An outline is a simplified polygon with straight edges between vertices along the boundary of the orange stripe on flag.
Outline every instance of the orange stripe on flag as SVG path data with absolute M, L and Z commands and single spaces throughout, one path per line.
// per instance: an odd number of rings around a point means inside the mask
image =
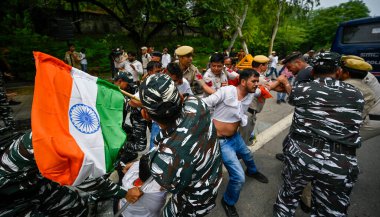
M 70 73 L 72 68 L 60 60 L 46 54 L 39 52 L 34 52 L 35 60 L 37 72 L 36 73 L 34 95 L 32 109 L 32 138 L 35 158 L 39 169 L 43 176 L 62 185 L 71 185 L 75 180 L 81 168 L 84 158 L 84 154 L 72 136 L 69 131 L 69 115 L 68 115 L 72 86 L 73 80 Z

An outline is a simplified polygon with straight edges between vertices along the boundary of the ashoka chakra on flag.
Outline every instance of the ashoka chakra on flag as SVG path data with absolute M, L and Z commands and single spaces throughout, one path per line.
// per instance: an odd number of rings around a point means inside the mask
M 113 170 L 113 164 L 120 148 L 125 142 L 126 136 L 122 128 L 124 97 L 117 86 L 81 71 L 68 65 L 56 58 L 40 52 L 34 52 L 37 72 L 36 73 L 34 95 L 32 109 L 32 129 L 33 135 L 32 139 L 35 158 L 38 168 L 43 176 L 62 185 L 75 185 L 79 184 L 89 177 L 99 177 Z

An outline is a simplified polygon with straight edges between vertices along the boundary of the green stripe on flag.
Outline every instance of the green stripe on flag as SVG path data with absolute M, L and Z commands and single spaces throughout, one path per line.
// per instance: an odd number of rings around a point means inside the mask
M 125 142 L 126 138 L 126 135 L 122 128 L 124 97 L 120 91 L 118 87 L 108 82 L 98 78 L 97 82 L 98 88 L 96 107 L 100 117 L 100 123 L 103 135 L 104 142 L 105 146 L 105 159 L 107 173 L 113 170 L 113 164 L 115 161 L 119 150 Z

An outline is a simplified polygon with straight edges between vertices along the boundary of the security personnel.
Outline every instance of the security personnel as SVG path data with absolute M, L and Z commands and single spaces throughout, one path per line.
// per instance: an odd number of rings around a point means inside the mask
M 364 122 L 360 130 L 360 133 L 364 141 L 374 137 L 380 135 L 380 96 L 376 96 L 375 92 L 380 91 L 380 85 L 373 87 L 376 89 L 372 89 L 370 85 L 365 82 L 365 78 L 370 74 L 368 71 L 372 70 L 372 66 L 361 58 L 353 55 L 346 56 L 342 56 L 342 72 L 340 76 L 340 79 L 347 83 L 348 83 L 359 89 L 362 93 L 365 101 L 363 115 Z
M 346 216 L 349 205 L 349 196 L 357 179 L 359 171 L 357 163 L 356 151 L 361 145 L 359 130 L 362 123 L 362 113 L 364 106 L 364 99 L 360 91 L 350 85 L 336 79 L 340 61 L 340 55 L 336 53 L 325 52 L 315 56 L 313 73 L 316 80 L 310 82 L 302 83 L 292 88 L 289 98 L 289 103 L 296 106 L 290 131 L 283 143 L 283 150 L 285 157 L 284 166 L 282 174 L 284 182 L 278 194 L 274 207 L 274 216 L 294 216 L 303 189 L 308 182 L 312 182 L 312 216 Z M 286 78 L 278 78 L 286 88 L 290 86 Z
M 128 137 L 127 143 L 123 146 L 119 152 L 117 168 L 120 176 L 122 175 L 121 170 L 122 172 L 123 165 L 137 158 L 138 155 L 137 152 L 145 151 L 147 143 L 146 131 L 148 123 L 141 115 L 141 108 L 137 107 L 133 107 L 129 106 L 127 102 L 129 98 L 125 96 L 125 104 L 123 114 L 123 130 L 127 133 Z M 118 86 L 122 89 L 134 95 L 138 90 L 137 86 L 133 82 L 133 75 L 127 72 L 119 71 L 114 78 L 114 84 Z M 130 122 L 132 126 L 126 124 L 127 113 L 130 112 Z
M 188 46 L 180 46 L 175 50 L 175 54 L 178 58 L 178 62 L 184 78 L 188 81 L 193 89 L 193 93 L 199 93 L 199 91 L 194 91 L 196 83 L 203 91 L 207 92 L 213 92 L 212 88 L 206 85 L 207 84 L 203 81 L 203 77 L 202 75 L 194 65 L 192 64 L 193 56 L 194 49 L 192 47 Z
M 205 105 L 199 98 L 193 96 L 189 96 L 183 99 L 171 78 L 165 74 L 155 74 L 144 80 L 140 87 L 139 93 L 141 101 L 144 106 L 142 114 L 144 118 L 155 120 L 159 124 L 161 129 L 155 140 L 156 148 L 150 151 L 150 163 L 152 176 L 156 182 L 173 195 L 163 209 L 162 217 L 181 216 L 181 217 L 194 216 L 205 216 L 214 208 L 218 189 L 222 180 L 222 160 L 215 127 L 211 120 L 210 114 Z
M 88 209 L 87 204 L 102 198 L 116 197 L 121 198 L 125 197 L 130 202 L 136 202 L 142 193 L 137 189 L 133 188 L 127 191 L 104 177 L 94 178 L 88 178 L 81 184 L 77 188 L 84 191 L 91 192 L 88 200 L 81 198 L 77 191 L 52 181 L 43 177 L 39 171 L 34 158 L 34 151 L 32 141 L 32 132 L 29 130 L 10 143 L 0 154 L 0 216 L 60 216 L 64 217 L 71 216 L 87 216 Z

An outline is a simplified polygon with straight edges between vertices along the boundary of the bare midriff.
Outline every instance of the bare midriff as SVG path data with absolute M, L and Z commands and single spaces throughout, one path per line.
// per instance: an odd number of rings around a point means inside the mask
M 217 136 L 220 137 L 224 136 L 228 137 L 234 135 L 237 131 L 240 124 L 240 122 L 228 123 L 219 121 L 214 119 L 213 122 L 216 128 L 217 132 Z

